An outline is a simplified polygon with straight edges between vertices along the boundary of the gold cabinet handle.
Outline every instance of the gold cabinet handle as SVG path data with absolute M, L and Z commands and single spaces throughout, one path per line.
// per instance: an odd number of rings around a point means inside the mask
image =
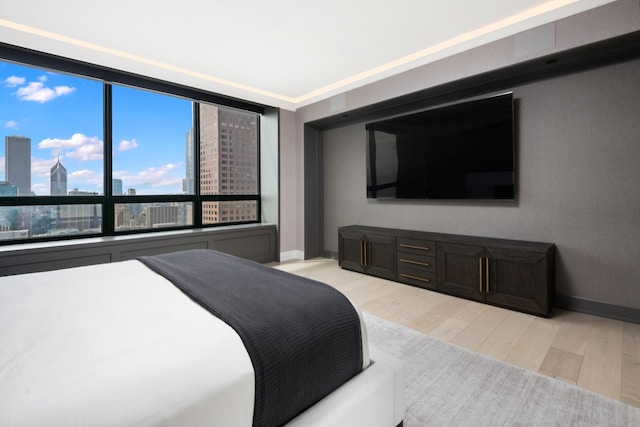
M 479 260 L 479 292 L 481 292 L 482 294 L 483 288 L 482 284 L 483 278 L 483 268 L 482 257 L 480 257 Z
M 429 279 L 424 278 L 407 274 L 402 273 L 401 276 L 402 277 L 410 279 L 412 279 L 420 281 L 427 283 L 431 283 L 431 280 Z
M 490 275 L 489 270 L 489 257 L 486 257 L 485 260 L 485 269 L 486 283 L 485 281 L 486 288 L 486 292 L 489 293 L 489 279 Z
M 400 247 L 405 248 L 422 250 L 429 251 L 432 249 L 430 247 L 420 246 L 405 244 L 400 244 Z
M 364 254 L 364 265 L 366 266 L 368 265 L 367 248 L 367 242 L 365 241 L 363 242 Z
M 418 265 L 426 267 L 430 267 L 431 264 L 429 263 L 421 262 L 413 260 L 405 259 L 400 259 L 401 262 Z

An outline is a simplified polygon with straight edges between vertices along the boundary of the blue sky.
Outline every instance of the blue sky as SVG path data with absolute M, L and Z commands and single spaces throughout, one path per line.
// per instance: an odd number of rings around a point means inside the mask
M 31 170 L 32 190 L 38 195 L 50 195 L 50 170 L 58 158 L 68 171 L 68 190 L 75 188 L 103 193 L 103 119 L 102 82 L 51 72 L 41 69 L 0 62 L 0 129 L 2 133 L 0 143 L 0 179 L 5 180 L 4 136 L 18 135 L 30 138 L 32 163 Z M 192 124 L 192 108 L 191 101 L 130 88 L 113 86 L 113 177 L 122 179 L 124 191 L 133 187 L 138 194 L 180 194 L 185 173 L 185 136 Z

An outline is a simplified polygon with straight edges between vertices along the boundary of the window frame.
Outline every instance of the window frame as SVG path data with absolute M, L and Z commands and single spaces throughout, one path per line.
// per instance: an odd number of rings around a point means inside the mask
M 263 105 L 225 96 L 196 88 L 84 62 L 16 46 L 0 42 L 0 60 L 26 66 L 30 66 L 99 81 L 103 84 L 103 181 L 104 194 L 92 196 L 32 196 L 0 197 L 0 207 L 27 206 L 92 204 L 101 205 L 102 213 L 102 225 L 100 233 L 85 233 L 76 235 L 0 240 L 0 246 L 16 244 L 148 233 L 176 230 L 222 227 L 232 225 L 261 223 L 261 155 L 260 146 L 261 132 L 260 128 L 261 116 L 266 109 Z M 113 154 L 112 113 L 112 88 L 114 84 L 181 98 L 192 102 L 192 119 L 194 159 L 194 194 L 131 195 L 112 195 Z M 257 184 L 257 193 L 236 195 L 200 195 L 200 103 L 212 104 L 225 108 L 231 108 L 257 114 Z M 120 231 L 115 230 L 115 208 L 116 204 L 137 203 L 164 203 L 167 202 L 192 202 L 193 216 L 193 225 Z M 211 224 L 203 224 L 202 215 L 202 203 L 207 202 L 224 202 L 227 201 L 256 201 L 256 220 L 240 221 Z

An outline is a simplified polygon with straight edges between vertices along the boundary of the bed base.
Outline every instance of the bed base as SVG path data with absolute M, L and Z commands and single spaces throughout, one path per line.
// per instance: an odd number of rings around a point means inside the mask
M 402 426 L 405 410 L 404 387 L 405 389 L 404 370 L 401 362 L 372 346 L 370 350 L 372 365 L 364 371 L 330 394 L 321 401 L 288 423 L 286 427 L 332 427 L 338 425 L 360 427 L 385 427 Z

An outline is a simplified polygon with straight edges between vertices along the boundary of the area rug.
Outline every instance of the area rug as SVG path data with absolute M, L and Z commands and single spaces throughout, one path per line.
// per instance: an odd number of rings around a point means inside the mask
M 640 409 L 534 372 L 498 361 L 460 347 L 443 342 L 407 328 L 365 313 L 370 345 L 379 349 L 403 361 L 405 366 L 406 388 L 406 407 L 404 427 L 447 426 L 640 426 Z

